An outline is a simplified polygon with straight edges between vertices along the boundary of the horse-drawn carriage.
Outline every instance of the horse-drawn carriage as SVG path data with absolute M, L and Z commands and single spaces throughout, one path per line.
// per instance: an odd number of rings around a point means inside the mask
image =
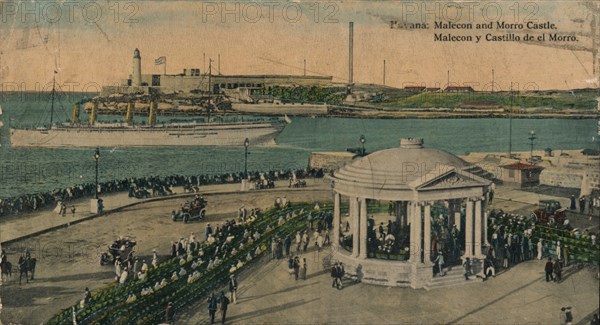
M 136 241 L 128 238 L 120 238 L 108 247 L 108 252 L 102 253 L 100 259 L 100 265 L 110 264 L 114 264 L 117 259 L 124 261 L 128 259 L 134 248 L 136 244 Z
M 182 206 L 179 211 L 172 214 L 173 221 L 182 221 L 185 223 L 196 220 L 200 220 L 204 219 L 206 212 L 206 208 L 207 202 L 203 197 L 198 197 L 192 201 L 185 202 Z
M 165 196 L 174 194 L 173 190 L 167 185 L 157 184 L 152 187 L 152 196 Z
M 275 184 L 273 180 L 269 178 L 263 178 L 265 179 L 258 180 L 256 181 L 255 186 L 256 189 L 271 189 L 275 187 Z
M 306 187 L 307 184 L 305 180 L 303 180 L 294 178 L 289 180 L 289 184 L 288 187 L 291 188 L 299 188 Z
M 183 184 L 183 189 L 184 193 L 199 193 L 200 191 L 200 190 L 199 186 L 195 186 L 190 184 L 185 184 L 184 186 Z
M 132 187 L 129 192 L 129 197 L 134 197 L 140 199 L 145 199 L 150 197 L 151 195 L 151 193 L 144 187 L 136 187 L 134 188 Z

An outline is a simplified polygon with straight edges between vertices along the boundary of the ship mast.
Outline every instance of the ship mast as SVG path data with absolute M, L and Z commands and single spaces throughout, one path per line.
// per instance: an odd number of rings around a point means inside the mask
M 512 83 L 511 81 L 510 90 L 510 101 L 509 120 L 509 145 L 508 158 L 511 159 L 512 157 L 512 120 L 513 100 L 514 95 L 513 92 Z
M 50 129 L 52 129 L 53 123 L 54 106 L 55 90 L 55 76 L 57 72 L 56 73 L 56 69 L 54 72 L 53 79 L 53 86 L 51 94 L 51 108 L 50 125 Z
M 211 87 L 211 79 L 212 63 L 212 59 L 209 58 L 209 62 L 208 81 L 208 98 L 207 113 L 207 117 L 208 123 L 210 123 L 211 105 L 211 96 L 212 92 Z

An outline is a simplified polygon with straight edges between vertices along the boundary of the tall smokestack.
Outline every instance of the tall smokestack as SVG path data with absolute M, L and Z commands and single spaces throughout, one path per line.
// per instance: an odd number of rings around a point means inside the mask
M 351 85 L 353 84 L 353 22 L 350 22 L 349 25 L 349 67 L 348 84 Z

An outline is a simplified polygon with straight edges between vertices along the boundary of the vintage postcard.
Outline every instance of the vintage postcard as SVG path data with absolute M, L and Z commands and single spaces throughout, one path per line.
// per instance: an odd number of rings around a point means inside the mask
M 0 324 L 414 324 L 599 324 L 600 112 L 600 1 L 491 1 L 282 1 L 0 0 Z

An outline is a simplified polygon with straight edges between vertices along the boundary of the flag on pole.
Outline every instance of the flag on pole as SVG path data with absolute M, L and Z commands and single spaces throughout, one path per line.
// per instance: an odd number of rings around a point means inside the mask
M 156 59 L 155 60 L 155 65 L 159 65 L 167 63 L 166 62 L 166 57 L 164 56 L 162 56 Z

